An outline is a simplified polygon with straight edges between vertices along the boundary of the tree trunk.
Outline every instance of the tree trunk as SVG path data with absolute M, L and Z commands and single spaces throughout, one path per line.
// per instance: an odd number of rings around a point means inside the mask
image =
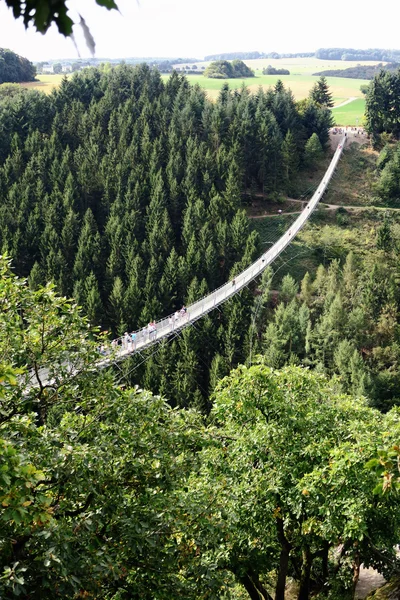
M 251 600 L 273 600 L 273 599 L 264 587 L 263 587 L 256 574 L 250 570 L 244 575 L 240 577 L 240 581 L 243 585 L 248 593 Z
M 327 584 L 329 574 L 328 569 L 328 563 L 329 543 L 324 541 L 324 545 L 322 553 L 322 568 L 323 584 Z
M 357 554 L 354 559 L 353 564 L 353 578 L 352 583 L 353 595 L 354 597 L 355 590 L 358 582 L 360 571 L 360 558 L 358 554 Z
M 309 600 L 309 595 L 310 577 L 312 562 L 312 556 L 310 551 L 308 547 L 303 550 L 302 555 L 302 565 L 301 572 L 300 585 L 298 597 L 298 600 Z
M 279 517 L 276 521 L 277 529 L 278 539 L 281 545 L 280 561 L 277 581 L 275 591 L 275 600 L 284 600 L 285 596 L 285 591 L 286 581 L 289 559 L 289 554 L 291 549 L 291 545 L 288 541 L 284 533 L 283 522 Z
M 285 593 L 286 581 L 289 559 L 289 552 L 286 548 L 282 548 L 280 555 L 279 569 L 277 581 L 275 591 L 275 600 L 285 600 Z

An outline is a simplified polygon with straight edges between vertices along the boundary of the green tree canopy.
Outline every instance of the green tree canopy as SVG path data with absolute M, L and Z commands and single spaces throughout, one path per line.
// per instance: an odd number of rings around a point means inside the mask
M 333 102 L 332 95 L 329 89 L 326 78 L 323 76 L 321 76 L 311 89 L 309 94 L 309 98 L 318 105 L 323 106 L 329 108 L 333 107 Z
M 6 49 L 0 48 L 0 84 L 7 83 L 28 82 L 35 81 L 36 69 L 29 60 L 16 54 L 10 50 Z
M 208 78 L 228 79 L 231 78 L 243 78 L 254 77 L 254 72 L 241 60 L 237 59 L 232 61 L 222 60 L 215 61 L 210 63 L 204 72 L 204 76 Z

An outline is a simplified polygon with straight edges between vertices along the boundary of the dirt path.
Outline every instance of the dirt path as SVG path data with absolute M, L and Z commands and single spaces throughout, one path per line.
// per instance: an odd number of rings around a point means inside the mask
M 344 106 L 352 102 L 358 98 L 356 97 L 350 97 L 350 98 L 343 102 L 331 108 L 333 109 L 330 110 L 333 110 Z
M 396 212 L 400 211 L 400 208 L 385 207 L 371 206 L 349 205 L 341 205 L 320 203 L 326 211 L 332 211 L 336 210 L 340 208 L 354 212 L 359 212 L 372 209 L 379 211 L 389 211 Z M 279 214 L 264 213 L 263 215 L 248 215 L 248 219 L 260 219 L 285 216 L 292 215 L 296 215 L 301 214 L 302 211 L 284 211 Z M 303 204 L 306 204 L 306 202 L 301 200 L 291 199 L 287 198 L 292 202 L 295 202 Z

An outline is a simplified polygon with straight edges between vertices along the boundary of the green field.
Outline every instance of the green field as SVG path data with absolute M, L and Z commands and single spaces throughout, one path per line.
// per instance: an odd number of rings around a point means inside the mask
M 358 61 L 322 60 L 314 57 L 309 58 L 273 59 L 263 59 L 245 60 L 246 65 L 255 71 L 260 71 L 269 65 L 276 68 L 281 68 L 288 69 L 292 75 L 311 75 L 316 72 L 320 72 L 326 70 L 333 70 L 344 69 L 357 66 L 359 64 L 365 64 L 369 65 L 378 64 L 378 61 Z M 197 68 L 206 67 L 210 62 L 200 62 L 196 64 Z M 178 67 L 182 67 L 182 65 L 175 65 Z
M 335 119 L 335 124 L 342 126 L 347 126 L 362 125 L 362 121 L 365 110 L 365 98 L 359 98 L 342 107 L 333 110 L 333 115 Z

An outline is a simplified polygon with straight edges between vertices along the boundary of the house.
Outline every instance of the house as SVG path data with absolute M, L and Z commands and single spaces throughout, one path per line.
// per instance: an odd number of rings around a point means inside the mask
M 42 66 L 42 73 L 54 73 L 54 70 L 53 65 Z
M 70 65 L 63 65 L 62 68 L 62 72 L 65 73 L 72 72 L 72 66 Z

